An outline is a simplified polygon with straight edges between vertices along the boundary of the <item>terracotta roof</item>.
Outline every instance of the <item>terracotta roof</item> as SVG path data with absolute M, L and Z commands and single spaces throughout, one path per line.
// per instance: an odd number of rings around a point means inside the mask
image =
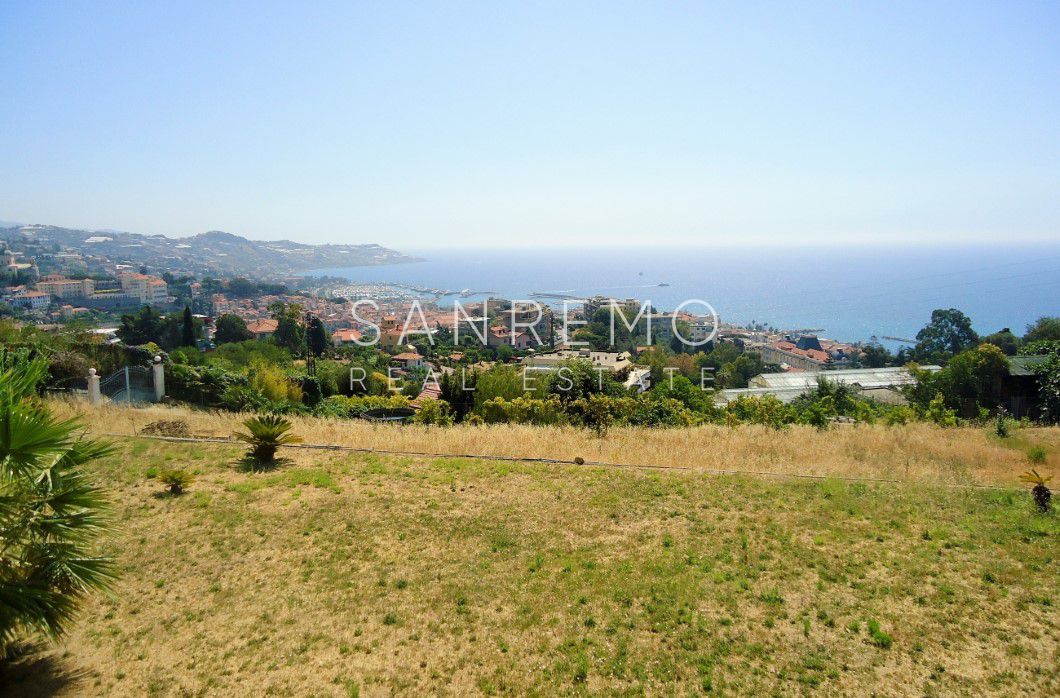
M 391 357 L 395 360 L 403 361 L 414 360 L 418 360 L 424 358 L 417 353 L 411 352 L 404 352 Z
M 441 390 L 439 385 L 434 381 L 428 381 L 419 394 L 410 404 L 414 408 L 419 408 L 426 399 L 439 399 L 441 395 Z
M 275 332 L 278 327 L 278 321 L 274 319 L 263 319 L 265 320 L 256 321 L 248 324 L 248 330 L 255 334 L 267 334 Z
M 351 341 L 355 339 L 360 339 L 362 336 L 361 332 L 356 329 L 348 328 L 335 330 L 333 333 L 333 338 L 343 341 Z

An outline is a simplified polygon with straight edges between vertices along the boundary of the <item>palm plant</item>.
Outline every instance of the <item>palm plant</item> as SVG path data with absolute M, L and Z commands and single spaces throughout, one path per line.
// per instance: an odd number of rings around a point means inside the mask
M 290 421 L 277 415 L 267 415 L 248 419 L 242 423 L 248 429 L 247 433 L 238 432 L 234 434 L 235 438 L 250 444 L 248 456 L 258 468 L 266 467 L 274 463 L 276 451 L 281 446 L 303 442 L 301 437 L 286 433 L 293 427 Z
M 1046 483 L 1051 480 L 1051 477 L 1044 477 L 1038 473 L 1034 468 L 1020 476 L 1021 481 L 1034 485 L 1032 489 L 1032 493 L 1036 505 L 1040 512 L 1046 513 L 1050 510 L 1052 494 Z
M 82 599 L 91 591 L 106 589 L 115 577 L 112 560 L 95 553 L 99 538 L 106 530 L 107 503 L 101 490 L 93 485 L 81 466 L 110 452 L 110 445 L 81 437 L 77 420 L 58 420 L 36 397 L 36 388 L 47 372 L 46 360 L 21 358 L 0 371 L 0 654 L 4 654 L 27 635 L 38 632 L 52 639 L 60 636 L 74 617 Z
M 188 487 L 193 483 L 195 478 L 193 474 L 181 469 L 167 469 L 159 473 L 159 480 L 166 485 L 170 495 L 179 496 L 183 494 Z

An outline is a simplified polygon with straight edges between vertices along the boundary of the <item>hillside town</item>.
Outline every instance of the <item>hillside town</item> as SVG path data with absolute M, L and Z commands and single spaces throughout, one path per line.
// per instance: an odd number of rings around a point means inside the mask
M 600 295 L 578 298 L 565 294 L 542 294 L 534 299 L 468 298 L 473 292 L 299 275 L 268 279 L 196 274 L 192 268 L 142 264 L 101 251 L 92 235 L 72 247 L 21 231 L 1 242 L 0 315 L 45 332 L 60 333 L 78 327 L 111 344 L 156 347 L 196 364 L 188 350 L 208 359 L 224 345 L 242 340 L 285 347 L 292 356 L 311 356 L 307 343 L 313 331 L 339 365 L 371 366 L 385 378 L 382 393 L 406 396 L 413 411 L 441 394 L 440 376 L 516 366 L 525 377 L 552 374 L 574 363 L 584 363 L 625 390 L 642 394 L 680 374 L 723 407 L 745 398 L 771 397 L 787 404 L 813 390 L 822 378 L 848 386 L 878 403 L 906 405 L 905 390 L 917 383 L 917 374 L 905 366 L 915 359 L 921 372 L 939 371 L 938 354 L 918 353 L 912 343 L 893 355 L 876 342 L 844 342 L 824 337 L 815 329 L 784 329 L 724 322 L 717 316 L 656 308 L 649 299 Z M 1033 384 L 1006 390 L 1010 410 L 1017 416 L 1034 413 Z M 1011 357 L 1011 375 L 1029 375 L 1034 358 Z M 1002 342 L 1010 355 L 1014 345 Z

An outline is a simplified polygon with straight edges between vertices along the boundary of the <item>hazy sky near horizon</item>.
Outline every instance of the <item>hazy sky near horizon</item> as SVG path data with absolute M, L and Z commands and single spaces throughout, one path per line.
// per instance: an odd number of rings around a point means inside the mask
M 728 3 L 208 3 L 8 2 L 0 6 L 0 220 L 187 236 L 214 228 L 255 238 L 326 242 L 376 242 L 400 249 L 451 245 L 805 243 L 848 242 L 1057 241 L 1060 231 L 1060 2 Z

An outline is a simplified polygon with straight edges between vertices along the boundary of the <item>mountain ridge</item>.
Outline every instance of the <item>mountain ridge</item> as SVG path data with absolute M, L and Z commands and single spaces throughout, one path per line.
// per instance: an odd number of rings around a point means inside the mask
M 184 237 L 93 229 L 69 228 L 44 224 L 0 227 L 0 239 L 58 246 L 62 250 L 78 252 L 89 258 L 104 258 L 114 264 L 143 265 L 164 270 L 190 272 L 200 274 L 239 275 L 264 278 L 286 276 L 313 269 L 332 267 L 370 266 L 413 262 L 419 259 L 375 243 L 341 244 L 311 244 L 285 240 L 264 241 L 251 239 L 225 231 L 213 230 Z

